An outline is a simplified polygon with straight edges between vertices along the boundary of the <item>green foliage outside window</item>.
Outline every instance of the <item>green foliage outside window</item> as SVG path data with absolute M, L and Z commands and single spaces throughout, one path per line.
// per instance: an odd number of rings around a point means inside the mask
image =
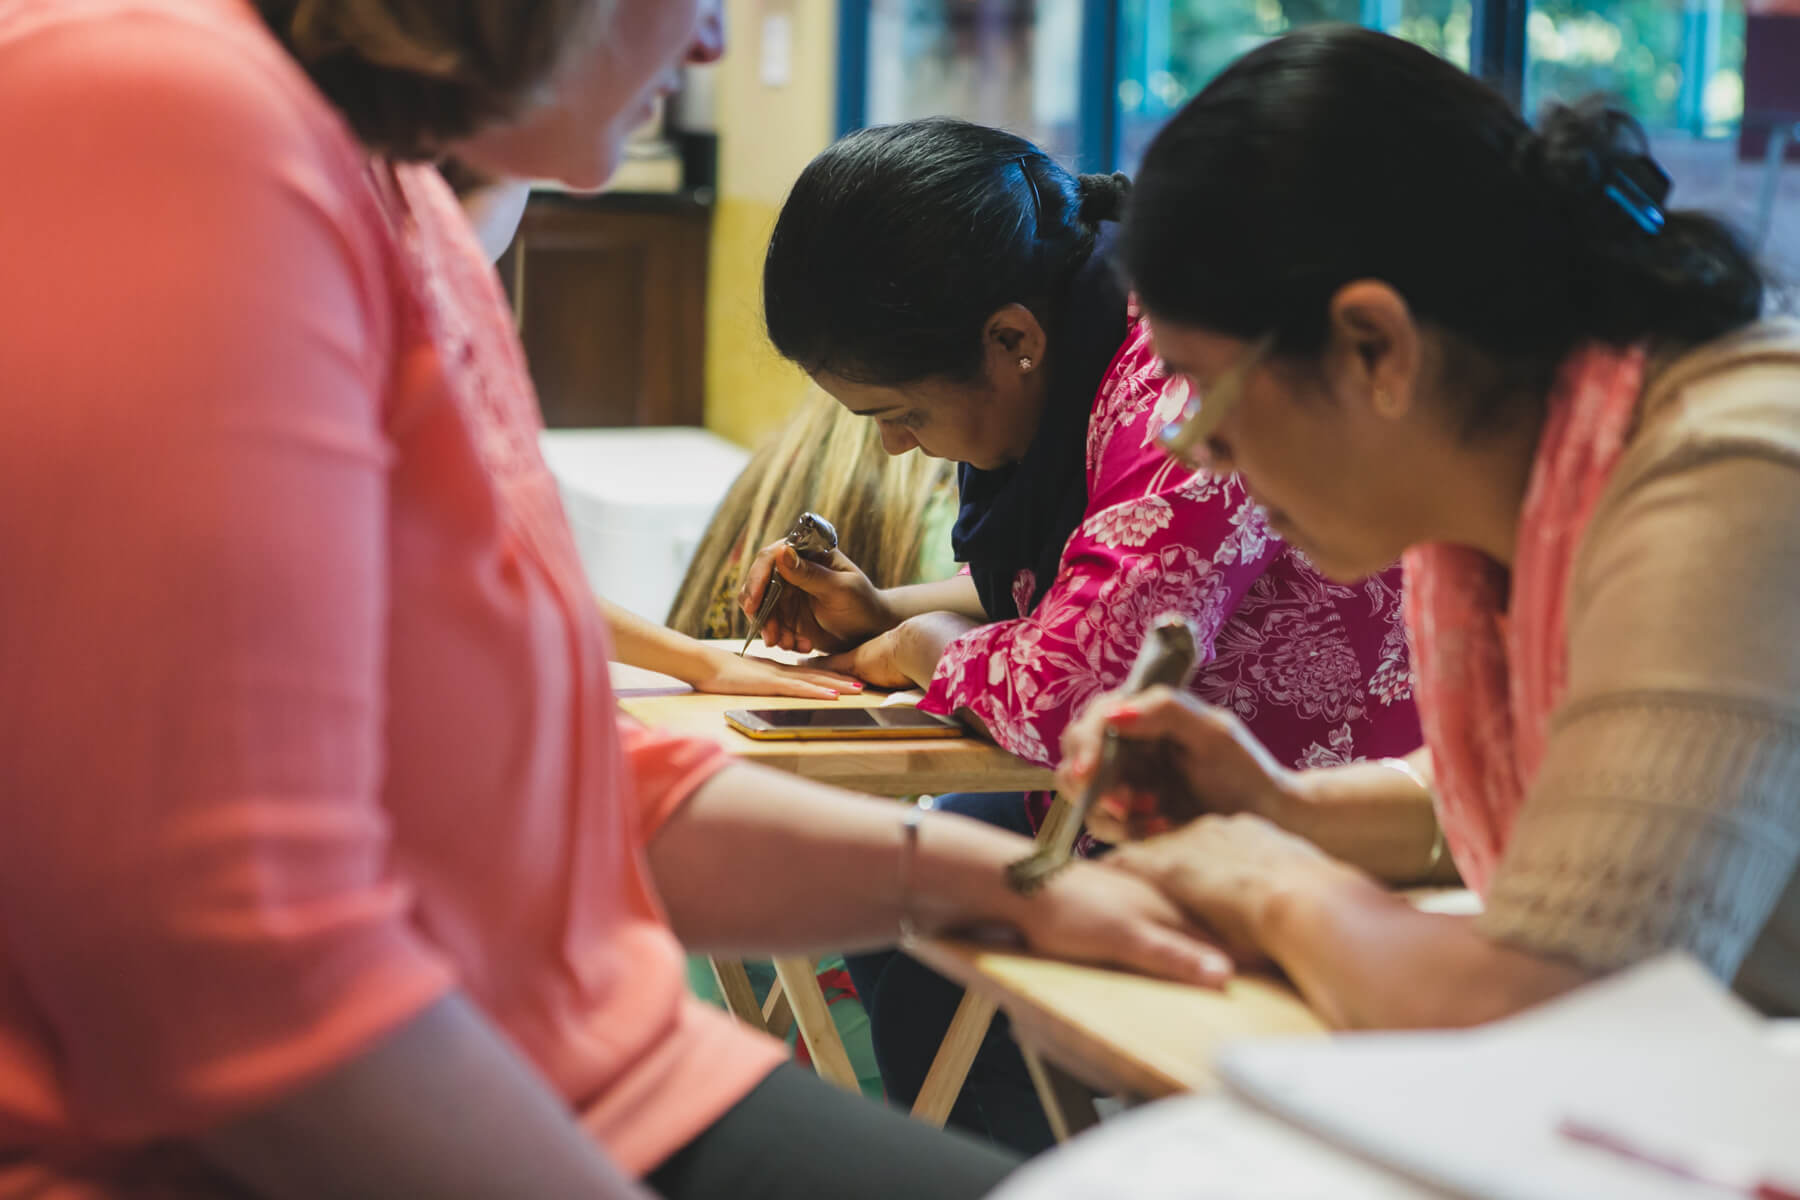
M 1528 17 L 1526 104 L 1534 110 L 1541 102 L 1603 91 L 1617 96 L 1650 127 L 1718 136 L 1729 132 L 1742 112 L 1743 0 L 1684 3 L 1670 0 L 1539 0 Z M 1290 29 L 1325 21 L 1357 22 L 1394 33 L 1464 66 L 1470 65 L 1471 0 L 1125 0 L 1121 7 L 1119 107 L 1124 158 L 1133 163 L 1151 130 L 1237 56 Z
M 1648 126 L 1716 136 L 1729 132 L 1743 112 L 1744 11 L 1742 4 L 1685 5 L 1664 0 L 1610 0 L 1598 5 L 1580 0 L 1539 0 L 1529 15 L 1527 27 L 1527 103 L 1534 105 L 1552 99 L 1572 99 L 1598 90 L 1616 96 Z

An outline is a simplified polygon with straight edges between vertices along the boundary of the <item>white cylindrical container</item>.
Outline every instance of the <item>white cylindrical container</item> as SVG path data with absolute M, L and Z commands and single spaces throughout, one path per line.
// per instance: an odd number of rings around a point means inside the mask
M 598 595 L 659 624 L 666 619 L 690 560 L 718 504 L 749 458 L 746 450 L 698 427 L 550 430 L 541 435 L 545 457 L 556 479 L 588 580 Z

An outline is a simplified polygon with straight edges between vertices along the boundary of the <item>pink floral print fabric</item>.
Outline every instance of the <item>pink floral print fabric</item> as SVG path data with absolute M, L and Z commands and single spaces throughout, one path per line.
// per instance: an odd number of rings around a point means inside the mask
M 1064 727 L 1096 696 L 1122 683 L 1150 621 L 1168 610 L 1187 615 L 1201 635 L 1204 663 L 1192 686 L 1202 700 L 1234 711 L 1278 758 L 1294 766 L 1322 766 L 1411 752 L 1422 743 L 1412 700 L 1398 568 L 1356 586 L 1327 581 L 1296 551 L 1276 538 L 1236 477 L 1217 478 L 1177 464 L 1155 447 L 1154 435 L 1188 399 L 1185 381 L 1164 375 L 1152 345 L 1149 324 L 1137 319 L 1102 383 L 1088 428 L 1088 513 L 1065 547 L 1056 579 L 1036 609 L 1019 619 L 982 626 L 950 645 L 921 706 L 940 713 L 966 709 L 980 719 L 1000 745 L 1031 762 L 1055 764 Z M 1013 589 L 1025 613 L 1036 581 L 1022 571 Z

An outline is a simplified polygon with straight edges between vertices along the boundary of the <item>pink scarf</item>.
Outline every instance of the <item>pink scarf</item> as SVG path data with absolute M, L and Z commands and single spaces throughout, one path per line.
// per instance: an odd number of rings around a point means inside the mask
M 1557 374 L 1523 506 L 1510 588 L 1506 569 L 1475 549 L 1446 543 L 1423 544 L 1405 554 L 1405 617 L 1413 652 L 1419 714 L 1436 773 L 1435 806 L 1449 849 L 1466 883 L 1483 896 L 1543 756 L 1550 714 L 1565 693 L 1567 660 L 1565 602 L 1574 553 L 1624 446 L 1638 407 L 1645 373 L 1645 352 L 1590 346 L 1572 354 Z

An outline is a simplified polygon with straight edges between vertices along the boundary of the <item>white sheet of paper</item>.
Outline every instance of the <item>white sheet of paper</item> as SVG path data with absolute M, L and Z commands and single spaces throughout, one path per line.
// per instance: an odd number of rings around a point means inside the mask
M 1029 1163 L 988 1200 L 1346 1200 L 1425 1200 L 1439 1195 L 1343 1154 L 1282 1122 L 1219 1093 L 1164 1101 L 1132 1111 Z
M 1450 1196 L 1521 1200 L 1710 1200 L 1724 1195 L 1562 1138 L 1555 1129 L 1564 1116 L 1585 1115 L 1647 1144 L 1732 1146 L 1785 1182 L 1800 1169 L 1800 1062 L 1787 1052 L 1791 1030 L 1754 1017 L 1692 961 L 1671 955 L 1513 1019 L 1471 1032 L 1345 1035 L 1329 1041 L 1270 1039 L 1242 1043 L 1224 1053 L 1220 1068 L 1232 1091 L 1161 1102 L 1132 1112 L 1025 1166 L 991 1200 L 1084 1200 L 1115 1196 L 1143 1200 L 1405 1200 Z
M 1456 1195 L 1506 1200 L 1546 1200 L 1557 1197 L 1689 1200 L 1718 1194 L 1619 1156 L 1571 1141 L 1557 1130 L 1568 1117 L 1595 1123 L 1646 1149 L 1683 1156 L 1722 1148 L 1782 1180 L 1800 1180 L 1800 1069 L 1775 1049 L 1771 1029 L 1690 959 L 1668 955 L 1521 1016 L 1469 1032 L 1344 1035 L 1324 1043 L 1268 1042 L 1231 1048 L 1221 1057 L 1220 1075 L 1235 1092 L 1299 1128 Z

